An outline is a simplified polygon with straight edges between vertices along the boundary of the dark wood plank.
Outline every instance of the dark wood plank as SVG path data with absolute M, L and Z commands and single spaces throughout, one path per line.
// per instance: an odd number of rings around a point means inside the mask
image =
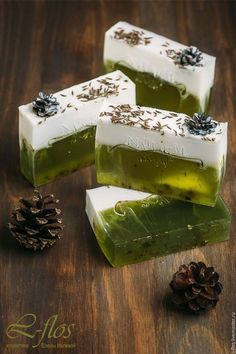
M 0 353 L 43 353 L 43 349 L 7 349 L 7 344 L 12 343 L 6 336 L 7 326 L 26 313 L 37 314 L 37 329 L 51 316 L 58 313 L 60 323 L 77 324 L 68 343 L 76 343 L 76 349 L 44 349 L 48 353 L 111 354 L 198 354 L 230 354 L 232 311 L 236 311 L 236 290 L 235 279 L 236 257 L 235 226 L 236 206 L 236 131 L 235 124 L 236 110 L 235 43 L 236 3 L 223 1 L 90 1 L 0 1 L 0 106 L 1 110 L 0 127 L 1 138 L 0 151 Z M 19 196 L 28 196 L 34 190 L 19 173 L 18 128 L 17 107 L 21 104 L 31 101 L 39 90 L 54 91 L 102 74 L 102 55 L 104 31 L 120 19 L 142 26 L 185 43 L 197 45 L 203 50 L 217 57 L 216 81 L 213 96 L 211 112 L 217 119 L 230 122 L 227 172 L 222 193 L 232 212 L 233 218 L 231 240 L 225 243 L 185 252 L 118 269 L 112 269 L 101 254 L 84 212 L 85 202 L 85 189 L 96 186 L 95 168 L 88 168 L 41 188 L 41 192 L 53 192 L 60 199 L 66 226 L 64 238 L 51 249 L 43 253 L 33 254 L 18 247 L 10 236 L 6 227 L 10 213 Z M 182 264 L 192 260 L 202 260 L 216 267 L 221 274 L 224 290 L 220 302 L 215 311 L 203 316 L 192 316 L 180 313 L 168 304 L 168 284 L 174 271 Z M 30 344 L 29 338 L 21 341 Z

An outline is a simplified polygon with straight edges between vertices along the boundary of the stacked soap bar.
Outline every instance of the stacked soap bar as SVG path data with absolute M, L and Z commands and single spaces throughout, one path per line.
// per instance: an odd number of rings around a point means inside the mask
M 91 225 L 101 248 L 106 257 L 113 266 L 120 266 L 149 259 L 156 256 L 161 256 L 172 253 L 229 239 L 230 223 L 230 213 L 223 200 L 219 197 L 214 208 L 210 207 L 192 204 L 142 192 L 120 188 L 108 186 L 87 190 L 86 205 L 86 211 Z
M 59 176 L 67 174 L 78 169 L 89 165 L 94 162 L 94 145 L 96 125 L 101 106 L 108 97 L 115 104 L 125 101 L 134 104 L 135 102 L 135 86 L 120 70 L 100 77 L 95 79 L 63 90 L 52 95 L 47 96 L 41 93 L 37 100 L 32 103 L 19 107 L 19 129 L 20 151 L 20 160 L 21 170 L 23 174 L 35 187 L 54 180 Z
M 202 114 L 195 114 L 192 118 L 184 114 L 179 114 L 172 112 L 126 104 L 115 106 L 107 102 L 102 108 L 97 127 L 96 140 L 96 163 L 97 179 L 99 183 L 134 189 L 211 206 L 215 205 L 224 174 L 225 168 L 227 148 L 227 123 L 217 123 L 212 118 Z
M 135 82 L 137 91 L 137 103 L 144 106 L 155 107 L 178 112 L 183 112 L 190 115 L 196 112 L 207 112 L 214 80 L 215 62 L 215 57 L 202 53 L 195 47 L 189 47 L 164 37 L 137 27 L 125 22 L 118 22 L 106 32 L 105 36 L 104 53 L 104 62 L 106 73 L 119 68 Z

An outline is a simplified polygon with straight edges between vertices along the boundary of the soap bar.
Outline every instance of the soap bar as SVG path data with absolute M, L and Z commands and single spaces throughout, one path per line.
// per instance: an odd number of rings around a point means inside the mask
M 98 115 L 102 105 L 107 98 L 117 104 L 126 101 L 133 104 L 135 103 L 135 86 L 130 79 L 125 76 L 120 70 L 115 72 L 105 75 L 84 83 L 65 89 L 54 94 L 51 100 L 55 100 L 58 102 L 53 107 L 57 110 L 55 114 L 50 116 L 39 116 L 31 103 L 19 107 L 19 132 L 20 154 L 20 163 L 21 171 L 33 186 L 39 186 L 54 180 L 59 176 L 68 174 L 80 168 L 85 167 L 94 163 L 95 135 L 96 126 Z
M 202 114 L 197 114 L 191 117 L 184 114 L 127 104 L 115 106 L 106 102 L 102 108 L 98 122 L 96 137 L 96 168 L 98 184 L 111 185 L 143 191 L 214 207 L 223 178 L 225 169 L 227 149 L 227 123 L 218 123 L 211 118 Z
M 109 72 L 119 68 L 134 81 L 136 85 L 137 95 L 137 103 L 141 105 L 182 112 L 190 115 L 196 112 L 207 112 L 209 104 L 214 80 L 215 64 L 215 57 L 203 53 L 195 47 L 191 46 L 189 47 L 164 37 L 125 22 L 118 22 L 105 33 L 104 52 L 104 61 L 105 71 Z
M 159 196 L 122 188 L 105 186 L 86 191 L 86 212 L 92 227 L 102 251 L 110 263 L 115 267 L 142 261 L 158 256 L 163 256 L 168 254 L 227 240 L 229 237 L 231 216 L 228 209 L 221 197 L 218 198 L 215 207 L 210 207 L 188 203 Z

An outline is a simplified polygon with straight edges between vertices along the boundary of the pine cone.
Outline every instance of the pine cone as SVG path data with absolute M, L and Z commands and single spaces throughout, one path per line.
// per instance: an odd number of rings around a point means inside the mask
M 38 250 L 42 250 L 46 247 L 50 247 L 60 238 L 63 228 L 62 221 L 59 217 L 62 211 L 54 206 L 60 202 L 52 195 L 47 195 L 43 197 L 36 189 L 32 198 L 30 199 L 26 199 L 22 198 L 19 200 L 20 204 L 16 210 L 12 212 L 11 221 L 8 226 L 12 234 L 22 246 L 33 249 L 34 251 Z
M 178 271 L 173 275 L 173 279 L 170 284 L 171 289 L 172 287 L 173 293 L 172 302 L 180 308 L 186 310 L 192 311 L 196 313 L 201 311 L 208 310 L 215 307 L 219 299 L 219 295 L 223 289 L 222 285 L 219 281 L 219 275 L 215 272 L 213 267 L 208 267 L 202 262 L 194 263 L 196 262 L 192 262 L 187 265 L 181 265 Z
M 202 57 L 202 53 L 197 47 L 191 46 L 181 51 L 180 52 L 179 56 L 177 58 L 178 64 L 182 65 L 183 66 L 189 65 L 194 66 L 201 66 Z
M 189 132 L 194 135 L 200 135 L 204 136 L 208 134 L 210 134 L 214 132 L 217 125 L 217 122 L 214 121 L 212 117 L 208 116 L 204 113 L 194 113 L 193 117 L 185 120 L 185 125 L 186 123 Z
M 57 102 L 57 98 L 52 95 L 53 94 L 47 95 L 42 92 L 39 92 L 38 96 L 35 101 L 32 102 L 33 108 L 37 115 L 41 117 L 48 117 L 56 114 L 58 111 L 59 102 Z
M 202 53 L 197 47 L 191 46 L 184 49 L 177 50 L 173 49 L 167 49 L 166 52 L 167 56 L 173 60 L 176 65 L 184 67 L 189 65 L 194 66 L 200 66 L 204 65 L 201 62 L 203 58 Z

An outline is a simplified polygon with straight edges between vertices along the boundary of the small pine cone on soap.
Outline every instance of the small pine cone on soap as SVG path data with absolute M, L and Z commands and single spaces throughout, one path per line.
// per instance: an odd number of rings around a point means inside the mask
M 58 111 L 59 107 L 59 103 L 56 98 L 56 97 L 51 94 L 48 95 L 42 92 L 39 92 L 38 97 L 32 102 L 33 110 L 39 117 L 49 117 L 55 115 Z

